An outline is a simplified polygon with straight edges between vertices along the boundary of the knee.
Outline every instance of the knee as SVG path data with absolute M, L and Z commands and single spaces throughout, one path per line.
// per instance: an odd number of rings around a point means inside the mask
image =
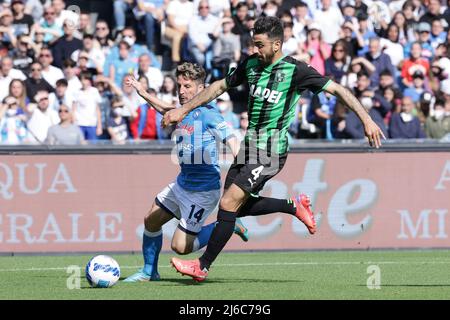
M 224 197 L 221 198 L 219 205 L 220 209 L 232 212 L 237 210 L 237 205 L 233 198 L 224 196 Z
M 184 243 L 173 241 L 171 245 L 172 250 L 178 254 L 180 255 L 184 255 L 188 254 L 192 252 L 192 250 L 189 250 L 189 249 L 186 244 L 187 243 Z
M 159 220 L 151 214 L 150 214 L 146 216 L 144 220 L 145 229 L 151 232 L 157 231 L 161 229 L 161 226 Z

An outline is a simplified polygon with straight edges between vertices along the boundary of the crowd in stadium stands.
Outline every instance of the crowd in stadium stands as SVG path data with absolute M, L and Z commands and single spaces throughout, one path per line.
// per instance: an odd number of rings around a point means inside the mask
M 422 138 L 441 139 L 450 133 L 450 1 L 428 0 L 379 1 L 375 0 L 230 0 L 121 0 L 105 1 L 114 11 L 113 26 L 97 18 L 96 12 L 73 12 L 63 0 L 0 0 L 0 143 L 5 144 L 37 143 L 62 144 L 83 144 L 87 141 L 108 140 L 118 143 L 128 140 L 153 139 L 170 139 L 173 128 L 164 129 L 160 127 L 161 116 L 130 88 L 124 85 L 124 77 L 131 74 L 139 80 L 152 94 L 169 103 L 177 105 L 176 84 L 173 74 L 176 66 L 182 61 L 197 62 L 207 70 L 207 83 L 221 78 L 233 67 L 252 53 L 251 28 L 259 16 L 277 16 L 283 21 L 284 29 L 283 53 L 307 62 L 319 72 L 350 89 L 389 138 L 399 139 Z M 364 135 L 360 120 L 334 97 L 324 93 L 316 95 L 304 91 L 297 107 L 297 116 L 289 132 L 293 139 L 363 139 Z M 247 88 L 241 86 L 226 93 L 213 102 L 241 138 L 248 124 L 246 108 Z

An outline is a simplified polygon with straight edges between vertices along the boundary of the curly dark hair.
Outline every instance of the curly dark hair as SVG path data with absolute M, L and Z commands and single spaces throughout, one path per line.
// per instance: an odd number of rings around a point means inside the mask
M 204 84 L 206 76 L 206 72 L 203 67 L 195 63 L 188 62 L 184 62 L 177 67 L 176 72 L 176 77 L 180 76 L 180 75 L 186 78 L 194 81 L 200 84 Z
M 283 30 L 283 26 L 280 18 L 267 16 L 268 17 L 261 17 L 256 20 L 254 26 L 253 30 L 254 34 L 267 34 L 268 38 L 274 40 L 278 40 L 283 41 L 284 34 Z

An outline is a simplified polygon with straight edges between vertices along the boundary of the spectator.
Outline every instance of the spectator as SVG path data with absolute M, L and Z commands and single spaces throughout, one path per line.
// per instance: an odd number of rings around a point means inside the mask
M 441 139 L 446 135 L 450 133 L 450 103 L 446 103 L 444 99 L 437 99 L 434 105 L 434 110 L 433 115 L 430 115 L 426 120 L 425 124 L 425 128 L 426 136 L 433 139 Z
M 19 107 L 17 102 L 15 98 L 8 95 L 0 104 L 0 142 L 6 144 L 12 144 L 16 145 L 25 142 L 27 138 L 26 122 L 25 121 L 26 117 L 23 110 Z
M 303 50 L 309 54 L 310 58 L 310 65 L 316 69 L 321 75 L 325 75 L 325 60 L 329 58 L 331 53 L 331 49 L 329 45 L 323 40 L 322 35 L 321 27 L 316 23 L 311 23 L 308 27 L 307 41 L 303 45 Z
M 149 87 L 159 92 L 159 90 L 163 83 L 163 75 L 160 69 L 151 67 L 151 58 L 148 54 L 144 54 L 139 57 L 139 68 L 135 71 L 134 75 L 137 79 L 141 75 L 145 75 L 147 78 L 149 83 Z
M 207 71 L 211 70 L 210 62 L 212 58 L 212 49 L 214 41 L 219 35 L 222 20 L 209 13 L 209 5 L 207 0 L 200 0 L 198 8 L 198 13 L 193 16 L 188 25 L 189 49 L 195 60 L 200 66 L 204 67 Z
M 430 25 L 432 24 L 433 20 L 444 20 L 444 16 L 442 15 L 441 8 L 441 1 L 439 0 L 429 0 L 428 3 L 427 7 L 427 11 L 420 17 L 420 22 L 424 22 Z
M 432 22 L 431 26 L 430 43 L 434 51 L 440 44 L 445 43 L 447 35 L 445 31 L 441 20 L 435 18 Z
M 358 51 L 360 48 L 359 43 L 357 38 L 353 36 L 354 32 L 355 29 L 357 33 L 359 29 L 358 25 L 355 25 L 350 22 L 347 21 L 342 25 L 341 30 L 341 35 L 340 39 L 344 41 L 347 48 L 346 50 L 348 54 L 351 58 L 357 56 Z
M 163 35 L 171 41 L 171 46 L 172 52 L 171 56 L 174 67 L 182 60 L 180 55 L 182 39 L 185 37 L 188 31 L 188 26 L 194 14 L 194 7 L 192 2 L 185 0 L 173 0 L 168 5 L 166 13 L 167 17 L 165 27 L 163 31 Z
M 284 39 L 282 48 L 283 52 L 284 55 L 288 55 L 292 56 L 296 54 L 298 50 L 298 43 L 293 33 L 293 23 L 285 23 L 283 24 L 284 34 Z
M 245 48 L 247 43 L 246 40 L 250 38 L 250 30 L 248 27 L 246 22 L 248 17 L 248 7 L 246 3 L 244 2 L 239 2 L 237 6 L 236 7 L 236 14 L 232 16 L 234 23 L 234 25 L 232 29 L 232 33 L 237 35 L 240 37 L 241 43 L 241 48 Z
M 44 7 L 49 7 L 51 4 L 50 0 L 27 0 L 26 3 L 25 9 L 25 13 L 31 15 L 36 23 L 42 18 L 44 11 Z
M 63 72 L 65 76 L 65 80 L 67 81 L 67 95 L 73 97 L 77 91 L 81 90 L 82 86 L 81 82 L 77 76 L 76 65 L 76 63 L 70 59 L 67 59 L 63 64 Z M 70 107 L 73 104 L 69 104 Z
M 231 17 L 230 3 L 229 1 L 217 0 L 209 0 L 210 13 L 218 18 L 229 17 Z M 198 8 L 198 5 L 201 0 L 193 0 L 194 6 L 194 8 Z M 247 1 L 252 4 L 252 8 L 257 8 L 257 6 L 254 1 Z
M 24 0 L 11 0 L 11 6 L 14 18 L 13 24 L 14 32 L 16 36 L 23 35 L 29 35 L 31 31 L 31 28 L 34 23 L 33 17 L 25 13 L 25 5 Z
M 56 41 L 52 47 L 52 51 L 54 59 L 53 65 L 59 68 L 62 68 L 63 62 L 67 59 L 71 58 L 72 53 L 77 50 L 82 49 L 83 43 L 81 40 L 74 37 L 74 33 L 75 29 L 71 21 L 68 20 L 64 22 L 63 27 L 64 31 L 64 35 Z
M 14 79 L 10 82 L 9 87 L 9 96 L 11 96 L 15 98 L 19 107 L 23 110 L 25 110 L 30 101 L 27 96 L 24 82 L 18 79 Z
M 97 20 L 95 28 L 95 39 L 98 43 L 105 57 L 106 58 L 110 53 L 114 45 L 114 43 L 110 38 L 110 30 L 106 21 L 102 20 Z
M 424 22 L 423 22 L 418 25 L 417 30 L 419 35 L 418 39 L 418 43 L 420 43 L 422 48 L 421 55 L 422 57 L 431 61 L 434 55 L 434 50 L 432 46 L 431 45 L 430 37 L 431 31 L 431 27 L 428 23 Z M 405 56 L 409 56 L 411 48 L 411 43 L 409 43 L 405 48 Z
M 422 58 L 422 47 L 419 42 L 415 42 L 411 44 L 410 58 L 404 61 L 401 72 L 402 83 L 406 86 L 410 86 L 412 83 L 412 75 L 418 70 L 422 72 L 426 77 L 428 73 L 430 68 L 429 62 L 426 59 Z
M 230 128 L 237 129 L 239 128 L 239 120 L 238 116 L 234 113 L 233 112 L 233 107 L 232 102 L 228 93 L 224 92 L 223 94 L 216 98 L 216 105 L 220 113 Z
M 68 23 L 73 30 L 74 31 L 76 31 L 76 26 L 80 25 L 79 24 L 79 16 L 76 12 L 68 10 L 65 9 L 66 5 L 65 0 L 52 0 L 52 6 L 55 12 L 55 21 L 56 23 L 59 27 L 64 29 L 64 24 Z
M 147 103 L 145 103 L 140 105 L 136 111 L 132 113 L 131 118 L 130 130 L 134 139 L 139 140 L 143 139 L 146 140 L 152 140 L 157 139 L 157 127 L 161 125 L 157 121 L 156 110 L 151 106 Z M 152 95 L 156 97 L 156 92 L 152 88 L 147 91 Z
M 130 56 L 130 49 L 131 47 L 128 42 L 122 40 L 119 44 L 119 59 L 116 60 L 111 64 L 109 74 L 109 78 L 114 81 L 116 85 L 120 86 L 125 75 L 132 74 L 138 69 L 137 64 L 133 62 Z
M 228 71 L 230 67 L 236 65 L 240 59 L 241 55 L 241 48 L 240 41 L 239 37 L 231 32 L 234 25 L 233 19 L 229 17 L 224 17 L 222 20 L 222 30 L 214 44 L 213 49 L 213 58 L 212 65 L 215 70 L 217 70 L 218 74 L 214 74 L 216 78 L 221 78 L 225 76 Z
M 155 55 L 151 52 L 144 46 L 136 43 L 136 34 L 133 28 L 127 27 L 122 31 L 119 42 L 124 41 L 131 46 L 129 50 L 129 58 L 137 67 L 139 57 L 143 54 L 147 54 L 150 55 L 152 63 L 151 67 L 161 68 L 161 65 Z M 106 57 L 105 64 L 103 68 L 105 76 L 109 76 L 110 66 L 120 60 L 119 45 L 117 45 L 112 48 L 110 53 Z
M 137 94 L 136 90 L 133 90 L 133 87 L 129 86 L 128 87 L 125 83 L 126 78 L 122 79 L 122 84 L 120 88 L 120 91 L 122 91 L 122 101 L 124 105 L 123 112 L 122 116 L 128 121 L 129 121 L 131 116 L 136 110 L 141 103 L 141 97 Z
M 373 27 L 375 32 L 379 34 L 386 30 L 389 23 L 390 23 L 391 19 L 389 8 L 385 2 L 381 0 L 374 0 L 368 4 L 368 8 L 369 22 Z
M 415 106 L 413 100 L 409 97 L 403 97 L 401 107 L 401 112 L 392 114 L 389 125 L 390 138 L 397 139 L 417 139 L 426 137 L 421 127 L 420 121 L 417 117 L 413 115 L 413 111 Z
M 28 44 L 33 47 L 34 53 L 35 58 L 39 55 L 40 51 L 43 47 L 47 47 L 47 44 L 44 42 L 45 34 L 43 31 L 33 27 L 33 29 L 30 37 L 31 39 L 30 43 Z
M 103 52 L 95 41 L 94 36 L 90 34 L 84 34 L 82 42 L 84 47 L 73 52 L 70 58 L 74 61 L 78 61 L 79 55 L 82 50 L 88 53 L 89 57 L 87 64 L 88 68 L 96 69 L 98 73 L 103 73 L 103 67 L 105 63 L 105 56 Z
M 12 58 L 8 57 L 3 57 L 0 62 L 0 100 L 3 100 L 8 94 L 8 88 L 11 81 L 14 79 L 26 80 L 26 76 L 19 70 L 13 68 L 13 62 Z
M 177 90 L 176 85 L 176 81 L 173 76 L 167 74 L 164 78 L 162 87 L 161 87 L 157 96 L 158 98 L 159 99 L 163 101 L 173 105 L 176 107 L 178 104 Z
M 332 49 L 332 53 L 330 57 L 325 61 L 325 75 L 330 76 L 336 82 L 340 83 L 343 77 L 347 72 L 350 68 L 351 58 L 348 54 L 347 49 L 348 48 L 344 40 L 340 39 L 333 45 Z
M 345 126 L 344 133 L 351 139 L 364 139 L 365 135 L 364 132 L 364 128 L 362 124 L 354 112 L 349 112 L 345 120 Z M 379 112 L 373 109 L 373 99 L 367 96 L 360 99 L 362 106 L 366 109 L 373 120 L 379 127 L 382 131 L 385 137 L 388 137 L 387 130 L 382 117 Z
M 369 19 L 368 15 L 364 13 L 361 13 L 357 16 L 359 28 L 353 28 L 353 33 L 354 31 L 358 44 L 358 48 L 357 55 L 362 56 L 369 51 L 369 40 L 378 36 L 374 31 L 369 28 Z
M 386 33 L 386 38 L 380 38 L 380 45 L 384 54 L 388 55 L 390 59 L 392 64 L 395 68 L 396 74 L 397 74 L 398 68 L 404 60 L 404 50 L 403 46 L 399 42 L 399 29 L 397 25 L 391 23 L 388 27 Z
M 312 19 L 308 12 L 308 7 L 306 3 L 301 1 L 295 6 L 295 8 L 293 20 L 294 25 L 293 28 L 293 32 L 295 37 L 299 42 L 303 42 L 306 40 L 307 32 L 307 27 L 312 21 Z
M 72 111 L 70 107 L 64 104 L 60 104 L 58 108 L 58 113 L 60 121 L 59 124 L 54 125 L 49 128 L 45 142 L 46 144 L 53 145 L 75 145 L 86 144 L 83 134 L 79 126 L 73 124 L 72 121 L 73 115 Z
M 27 107 L 26 112 L 28 117 L 27 126 L 28 130 L 30 134 L 29 141 L 43 143 L 47 137 L 48 129 L 52 126 L 59 123 L 59 118 L 57 112 L 49 107 L 49 93 L 46 91 L 38 91 L 34 99 L 35 103 L 30 103 Z
M 412 76 L 413 81 L 412 82 L 412 86 L 408 87 L 405 88 L 403 94 L 406 97 L 410 97 L 414 103 L 415 103 L 419 102 L 421 97 L 424 92 L 426 92 L 424 80 L 425 76 L 420 70 L 416 70 Z
M 1 47 L 4 49 L 0 52 L 0 56 L 7 56 L 8 51 L 12 50 L 12 48 L 16 46 L 16 38 L 15 31 L 13 27 L 13 16 L 11 10 L 5 9 L 0 11 L 0 37 Z
M 90 34 L 88 35 L 93 35 L 94 31 L 92 25 L 90 14 L 87 12 L 81 12 L 80 15 L 79 20 L 79 24 L 77 32 L 79 33 L 78 38 L 81 39 L 83 38 L 83 35 Z
M 52 64 L 54 60 L 52 54 L 51 50 L 47 48 L 43 48 L 40 52 L 38 59 L 42 67 L 42 77 L 54 88 L 56 85 L 56 81 L 65 77 L 61 69 L 54 66 Z
M 371 38 L 369 42 L 369 52 L 365 54 L 365 58 L 374 65 L 375 69 L 370 75 L 371 81 L 372 86 L 374 87 L 378 86 L 380 73 L 384 70 L 388 70 L 392 75 L 396 75 L 396 70 L 392 64 L 390 58 L 387 54 L 383 53 L 381 47 L 379 38 Z
M 150 51 L 154 51 L 155 39 L 155 35 L 161 32 L 160 27 L 161 22 L 164 20 L 164 10 L 166 9 L 166 5 L 164 0 L 137 0 L 137 6 L 140 12 L 142 12 L 144 16 L 146 43 L 147 46 Z
M 124 104 L 120 97 L 116 96 L 112 100 L 110 116 L 108 120 L 108 124 L 107 129 L 113 143 L 123 144 L 127 140 L 129 139 L 128 132 L 127 124 L 124 118 L 122 117 Z
M 68 92 L 68 81 L 64 78 L 59 80 L 56 83 L 56 87 L 55 92 L 49 94 L 49 108 L 54 109 L 52 110 L 58 111 L 61 104 L 62 105 L 63 104 L 67 106 L 73 106 L 73 102 L 74 96 Z
M 30 67 L 35 57 L 35 53 L 31 39 L 29 36 L 23 34 L 17 37 L 17 44 L 16 48 L 12 51 L 10 56 L 13 60 L 13 67 L 16 69 L 21 71 L 26 74 L 29 74 Z
M 102 100 L 98 90 L 92 86 L 92 79 L 89 73 L 82 73 L 80 77 L 82 85 L 82 89 L 75 94 L 73 108 L 75 122 L 81 129 L 86 140 L 97 140 L 97 135 L 101 135 L 103 130 L 102 128 L 100 104 Z
M 321 30 L 327 30 L 323 34 L 323 39 L 327 44 L 331 45 L 335 43 L 339 38 L 339 31 L 341 26 L 344 22 L 343 17 L 339 8 L 331 5 L 331 0 L 321 0 L 322 8 L 314 13 L 314 22 L 316 22 Z
M 413 29 L 414 24 L 414 21 L 410 21 L 408 22 L 404 12 L 400 11 L 399 11 L 394 14 L 392 21 L 392 24 L 396 25 L 398 28 L 399 35 L 398 39 L 398 43 L 402 45 L 402 46 L 406 46 L 409 42 L 411 42 L 415 41 L 414 28 Z
M 43 33 L 44 37 L 43 42 L 47 44 L 52 44 L 65 33 L 63 31 L 62 25 L 58 25 L 56 22 L 56 14 L 55 10 L 51 5 L 45 8 L 43 17 L 45 18 L 39 24 L 34 26 L 32 32 L 35 33 Z
M 26 91 L 29 98 L 31 102 L 36 102 L 34 99 L 37 93 L 40 91 L 54 92 L 54 88 L 43 78 L 42 73 L 42 65 L 38 62 L 34 62 L 31 66 L 31 72 L 30 77 L 25 80 Z
M 130 11 L 134 9 L 134 5 L 135 1 L 133 0 L 114 0 L 114 17 L 116 22 L 116 26 L 115 31 L 117 32 L 121 32 L 125 27 L 126 19 L 126 15 L 127 11 Z
M 307 121 L 315 125 L 318 131 L 318 137 L 321 139 L 333 139 L 331 131 L 331 121 L 337 101 L 336 97 L 332 95 L 327 93 L 322 92 L 317 95 L 313 95 L 311 102 L 310 108 Z
M 76 67 L 76 74 L 79 75 L 82 73 L 86 73 L 90 74 L 92 78 L 97 75 L 98 75 L 98 72 L 96 68 L 90 68 L 88 63 L 89 61 L 89 53 L 85 51 L 80 51 Z

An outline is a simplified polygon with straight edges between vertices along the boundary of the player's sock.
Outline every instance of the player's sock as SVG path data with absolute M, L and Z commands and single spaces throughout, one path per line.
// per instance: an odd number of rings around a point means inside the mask
M 157 267 L 159 255 L 162 247 L 162 241 L 163 239 L 162 230 L 155 232 L 151 232 L 144 229 L 142 250 L 144 259 L 144 265 L 143 272 L 149 275 L 154 275 L 157 271 Z
M 203 271 L 204 268 L 209 269 L 211 265 L 231 237 L 234 231 L 235 222 L 237 217 L 236 213 L 223 210 L 220 208 L 217 217 L 217 223 L 212 233 L 207 246 L 206 250 L 203 255 L 199 258 L 200 262 L 200 266 Z
M 208 225 L 202 227 L 201 231 L 198 233 L 197 237 L 194 241 L 193 248 L 193 252 L 197 251 L 207 245 L 213 231 L 216 224 L 216 222 L 215 222 Z
M 239 211 L 238 217 L 251 216 L 257 216 L 264 215 L 276 212 L 280 212 L 287 213 L 293 215 L 296 213 L 296 208 L 292 199 L 280 199 L 264 197 L 260 197 L 256 198 L 251 196 L 244 205 Z

